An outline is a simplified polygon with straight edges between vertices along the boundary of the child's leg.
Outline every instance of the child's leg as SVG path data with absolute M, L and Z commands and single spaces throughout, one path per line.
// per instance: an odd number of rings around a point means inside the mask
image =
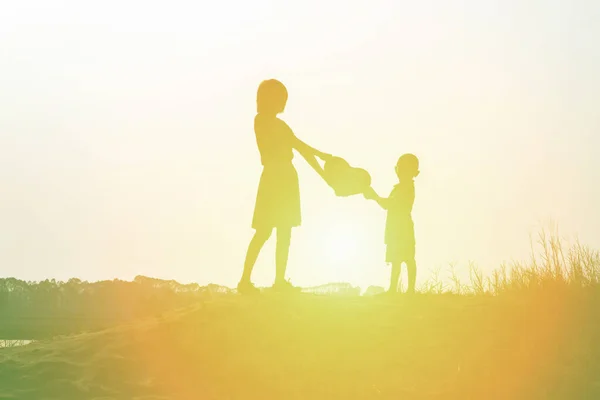
M 408 275 L 408 286 L 407 293 L 414 293 L 415 289 L 416 275 L 416 262 L 414 258 L 406 262 Z
M 278 227 L 277 230 L 276 257 L 276 274 L 275 283 L 281 283 L 285 281 L 285 277 L 287 266 L 289 251 L 291 240 L 291 234 L 292 228 L 288 227 L 282 228 Z
M 271 234 L 272 230 L 271 228 L 267 228 L 263 229 L 257 229 L 249 245 L 245 259 L 243 275 L 242 274 L 241 282 L 245 283 L 249 283 L 251 280 L 251 275 L 254 265 L 261 250 L 264 245 L 269 238 Z
M 390 286 L 388 292 L 393 293 L 397 292 L 398 288 L 399 276 L 400 278 L 401 263 L 399 262 L 393 262 L 391 263 L 392 267 L 391 274 Z

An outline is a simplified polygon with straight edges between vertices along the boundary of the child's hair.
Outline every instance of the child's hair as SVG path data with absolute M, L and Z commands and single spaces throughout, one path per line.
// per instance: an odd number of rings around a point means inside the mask
M 417 176 L 419 172 L 419 160 L 414 154 L 408 153 L 400 156 L 397 162 L 396 167 L 397 171 L 412 170 Z
M 286 88 L 283 83 L 275 79 L 270 79 L 262 82 L 259 86 L 257 92 L 257 113 L 273 113 L 277 114 L 283 112 L 288 98 L 288 93 Z

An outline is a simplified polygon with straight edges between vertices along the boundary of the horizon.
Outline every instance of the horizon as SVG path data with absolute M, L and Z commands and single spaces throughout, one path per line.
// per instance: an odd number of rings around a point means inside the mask
M 529 3 L 481 1 L 456 9 L 440 0 L 399 5 L 389 1 L 353 2 L 341 7 L 312 1 L 275 7 L 268 2 L 213 4 L 209 13 L 202 4 L 182 2 L 166 7 L 106 2 L 96 7 L 66 0 L 62 7 L 31 0 L 8 4 L 0 18 L 0 50 L 5 60 L 0 75 L 0 185 L 2 189 L 0 257 L 3 276 L 36 281 L 47 279 L 130 280 L 139 275 L 163 279 L 234 287 L 240 275 L 251 231 L 252 212 L 261 168 L 252 127 L 258 83 L 271 77 L 281 80 L 289 90 L 288 106 L 281 116 L 304 142 L 369 171 L 376 191 L 385 197 L 395 183 L 393 167 L 400 153 L 411 152 L 421 159 L 414 210 L 417 250 L 418 285 L 429 277 L 429 270 L 456 262 L 462 275 L 471 260 L 488 273 L 502 263 L 530 257 L 530 237 L 554 220 L 563 236 L 599 248 L 600 165 L 595 155 L 600 133 L 600 50 L 593 40 L 600 36 L 600 6 L 591 1 Z M 293 233 L 288 276 L 299 286 L 318 286 L 327 282 L 347 282 L 362 288 L 385 285 L 389 271 L 384 262 L 383 230 L 385 214 L 360 196 L 338 199 L 297 154 L 293 160 L 300 176 L 303 222 Z M 255 282 L 268 287 L 274 276 L 274 239 L 269 240 L 255 267 Z

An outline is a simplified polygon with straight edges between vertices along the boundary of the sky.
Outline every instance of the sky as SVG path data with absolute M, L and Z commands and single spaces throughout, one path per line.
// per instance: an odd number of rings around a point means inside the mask
M 430 0 L 415 2 L 371 0 L 335 1 L 108 1 L 98 2 L 23 0 L 3 4 L 0 24 L 0 275 L 27 279 L 130 279 L 139 275 L 189 282 L 235 285 L 240 277 L 246 248 L 253 232 L 250 226 L 261 165 L 253 131 L 256 88 L 263 79 L 277 78 L 286 84 L 290 97 L 283 118 L 303 141 L 370 171 L 377 193 L 386 196 L 396 182 L 393 168 L 399 155 L 412 151 L 421 161 L 413 213 L 417 245 L 418 283 L 455 262 L 460 275 L 466 274 L 468 261 L 489 272 L 501 264 L 530 257 L 530 237 L 553 225 L 565 239 L 600 248 L 600 159 L 595 155 L 600 145 L 600 45 L 600 4 L 594 1 Z M 385 212 L 359 196 L 339 199 L 298 154 L 294 161 L 300 176 L 303 225 L 294 230 L 288 272 L 293 283 L 306 286 L 341 280 L 360 286 L 385 285 L 388 277 L 383 240 Z M 260 254 L 253 278 L 258 285 L 271 285 L 274 275 L 274 240 Z

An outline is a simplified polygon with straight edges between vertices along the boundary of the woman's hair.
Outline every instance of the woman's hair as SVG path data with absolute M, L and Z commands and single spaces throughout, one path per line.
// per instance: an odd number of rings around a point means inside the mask
M 257 93 L 257 113 L 273 113 L 277 114 L 284 111 L 288 96 L 287 88 L 279 81 L 275 79 L 264 80 L 259 86 Z

